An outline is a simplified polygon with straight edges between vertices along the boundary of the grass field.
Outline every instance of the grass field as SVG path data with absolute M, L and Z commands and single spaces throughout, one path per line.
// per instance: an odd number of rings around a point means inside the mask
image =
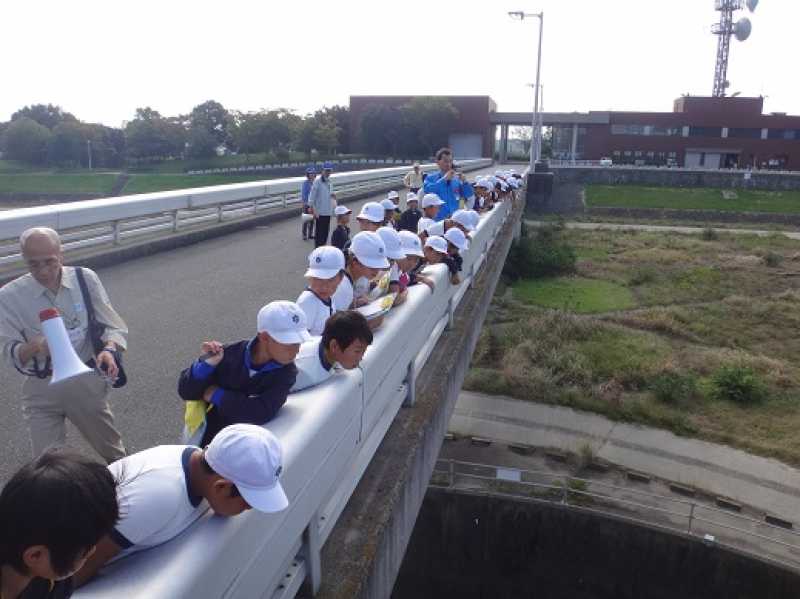
M 800 466 L 800 312 L 800 242 L 776 236 L 764 238 L 745 235 L 720 234 L 716 239 L 660 233 L 563 230 L 560 234 L 577 250 L 577 273 L 568 277 L 522 281 L 498 290 L 473 359 L 465 388 L 598 412 L 615 419 L 665 428 L 677 433 L 723 443 Z M 725 376 L 735 373 L 733 387 Z M 735 390 L 754 391 L 738 397 Z
M 86 193 L 106 194 L 110 193 L 117 177 L 115 174 L 53 174 L 49 173 L 37 174 L 24 174 L 0 174 L 0 193 L 80 194 Z
M 607 207 L 697 210 L 712 210 L 744 212 L 800 213 L 800 192 L 795 191 L 779 192 L 748 190 L 736 190 L 736 199 L 723 199 L 722 190 L 706 188 L 674 188 L 658 187 L 586 185 L 586 202 L 588 206 Z
M 160 174 L 133 174 L 123 189 L 122 194 L 127 195 L 179 189 L 229 184 L 250 181 L 264 180 L 264 173 L 248 175 L 182 175 Z

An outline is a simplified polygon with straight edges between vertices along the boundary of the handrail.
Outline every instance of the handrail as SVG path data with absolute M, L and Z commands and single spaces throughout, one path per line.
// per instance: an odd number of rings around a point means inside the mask
M 288 509 L 278 514 L 262 514 L 251 511 L 231 519 L 215 517 L 208 513 L 180 536 L 163 545 L 133 555 L 107 566 L 99 577 L 74 595 L 80 599 L 99 599 L 111 596 L 138 599 L 165 597 L 172 599 L 203 597 L 291 599 L 306 579 L 313 591 L 320 585 L 320 551 L 400 408 L 412 404 L 416 360 L 432 336 L 438 339 L 445 329 L 436 324 L 447 320 L 474 277 L 473 264 L 485 264 L 489 243 L 511 214 L 511 202 L 505 201 L 481 218 L 470 248 L 463 255 L 463 281 L 458 285 L 451 285 L 445 265 L 428 266 L 424 272 L 436 282 L 433 290 L 422 284 L 409 288 L 406 302 L 388 314 L 367 351 L 359 369 L 340 372 L 321 385 L 291 395 L 274 420 L 265 425 L 284 443 L 284 474 L 281 481 L 291 501 Z

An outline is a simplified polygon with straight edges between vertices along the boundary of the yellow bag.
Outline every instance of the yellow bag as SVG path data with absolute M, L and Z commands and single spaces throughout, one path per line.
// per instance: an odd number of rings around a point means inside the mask
M 189 435 L 193 435 L 205 422 L 207 413 L 213 406 L 202 400 L 185 401 L 185 407 L 184 420 L 187 431 Z

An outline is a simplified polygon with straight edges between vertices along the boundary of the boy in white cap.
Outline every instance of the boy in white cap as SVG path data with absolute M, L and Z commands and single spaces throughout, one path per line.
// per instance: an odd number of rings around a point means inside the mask
M 111 533 L 102 538 L 82 569 L 75 576 L 76 585 L 84 584 L 107 562 L 169 541 L 193 524 L 209 507 L 219 516 L 235 516 L 252 508 L 264 513 L 283 511 L 290 504 L 279 480 L 283 467 L 283 450 L 280 442 L 269 430 L 250 424 L 234 424 L 223 429 L 205 449 L 184 445 L 162 445 L 122 458 L 108 467 L 116 479 L 122 481 L 117 490 L 120 518 Z
M 336 216 L 337 226 L 334 230 L 331 237 L 331 245 L 343 251 L 350 238 L 350 231 L 349 224 L 351 211 L 348 207 L 339 205 L 334 210 Z
M 427 264 L 437 264 L 442 263 L 447 266 L 450 276 L 450 280 L 452 284 L 460 284 L 460 279 L 457 267 L 454 261 L 450 259 L 448 251 L 448 242 L 444 237 L 438 236 L 431 236 L 425 241 L 424 250 L 425 260 Z
M 341 309 L 346 310 L 349 306 L 338 306 L 334 305 L 332 298 L 343 277 L 343 273 L 345 266 L 345 258 L 343 252 L 338 248 L 331 246 L 322 246 L 312 251 L 308 260 L 308 269 L 304 275 L 308 282 L 306 289 L 298 296 L 296 303 L 305 313 L 308 330 L 311 335 L 318 336 L 322 334 L 326 321 L 336 312 Z
M 397 294 L 393 303 L 394 306 L 400 305 L 405 301 L 406 297 L 405 289 L 400 288 L 400 277 L 401 271 L 396 261 L 405 259 L 406 255 L 402 248 L 401 241 L 398 233 L 390 226 L 385 226 L 380 228 L 377 232 L 384 243 L 386 250 L 386 256 L 390 263 L 390 269 L 379 278 L 374 288 L 372 288 L 368 296 L 371 302 L 388 293 L 395 293 Z
M 406 257 L 397 261 L 398 266 L 401 272 L 399 282 L 401 290 L 421 282 L 426 285 L 433 291 L 435 287 L 434 281 L 430 278 L 419 273 L 426 264 L 423 259 L 425 255 L 420 237 L 411 231 L 403 230 L 398 233 L 401 241 L 401 247 Z
M 203 355 L 181 373 L 178 385 L 178 393 L 187 404 L 186 408 L 187 439 L 200 438 L 200 447 L 210 443 L 216 434 L 226 426 L 237 423 L 264 424 L 273 418 L 285 402 L 287 395 L 297 376 L 297 370 L 293 363 L 301 343 L 310 339 L 305 313 L 296 303 L 287 301 L 274 301 L 262 307 L 257 316 L 257 334 L 254 338 L 224 345 L 215 340 L 202 342 Z M 202 421 L 190 420 L 197 410 L 198 404 L 191 402 L 206 402 L 199 406 L 205 410 Z
M 419 200 L 417 194 L 409 192 L 406 198 L 406 210 L 402 213 L 398 222 L 398 230 L 404 230 L 413 232 L 417 232 L 417 225 L 422 215 L 418 208 Z
M 472 218 L 469 214 L 467 210 L 459 209 L 454 212 L 451 218 L 435 222 L 427 227 L 420 235 L 423 240 L 429 236 L 437 235 L 444 236 L 446 232 L 453 228 L 459 229 L 463 233 L 467 235 L 475 229 Z
M 373 335 L 369 322 L 362 314 L 356 311 L 342 311 L 335 314 L 326 321 L 322 335 L 302 344 L 295 362 L 298 372 L 297 379 L 291 390 L 293 392 L 317 385 L 332 377 L 337 363 L 343 370 L 351 370 L 358 366 L 368 346 L 372 343 Z
M 381 201 L 381 204 L 384 210 L 384 217 L 383 226 L 390 226 L 394 228 L 395 224 L 395 217 L 398 210 L 397 206 L 392 199 L 388 198 Z
M 436 194 L 430 193 L 423 196 L 422 201 L 423 216 L 418 220 L 417 232 L 420 233 L 426 230 L 429 226 L 435 222 L 435 219 L 439 211 L 439 207 L 443 205 L 444 203 Z
M 383 223 L 385 219 L 385 211 L 381 203 L 375 202 L 368 202 L 363 205 L 359 214 L 356 218 L 362 232 L 367 231 L 375 232 Z
M 386 251 L 385 244 L 377 233 L 369 231 L 362 231 L 354 236 L 350 245 L 347 264 L 343 278 L 333 296 L 333 301 L 336 306 L 341 306 L 343 310 L 364 305 L 369 302 L 367 296 L 370 289 L 370 282 L 383 270 L 389 269 L 390 265 L 386 257 Z

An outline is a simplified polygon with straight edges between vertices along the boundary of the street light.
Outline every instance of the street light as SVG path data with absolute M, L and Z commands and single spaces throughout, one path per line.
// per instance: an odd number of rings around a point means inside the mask
M 530 172 L 534 172 L 535 162 L 540 159 L 541 145 L 541 141 L 539 117 L 539 94 L 541 58 L 541 52 L 543 29 L 543 20 L 544 16 L 543 11 L 539 13 L 526 13 L 522 11 L 509 11 L 508 14 L 511 18 L 516 18 L 522 21 L 526 18 L 539 18 L 539 38 L 538 43 L 537 66 L 534 99 L 534 106 L 532 122 L 533 132 L 535 143 L 531 143 L 530 168 Z

